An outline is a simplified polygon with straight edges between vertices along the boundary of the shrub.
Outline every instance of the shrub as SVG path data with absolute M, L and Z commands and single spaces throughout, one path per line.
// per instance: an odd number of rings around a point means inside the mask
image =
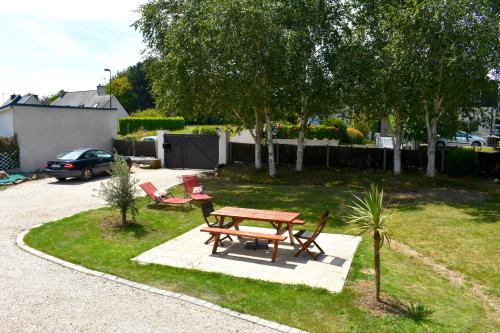
M 363 144 L 364 142 L 364 137 L 363 133 L 355 128 L 351 127 L 347 128 L 347 134 L 349 138 L 349 142 L 355 144 Z
M 10 152 L 18 150 L 18 144 L 16 138 L 17 137 L 0 137 L 0 153 L 3 152 Z
M 338 118 L 329 118 L 321 120 L 320 125 L 322 125 L 332 127 L 337 127 L 345 129 L 347 129 L 347 127 L 346 123 L 342 120 Z
M 132 178 L 128 164 L 122 157 L 115 153 L 113 164 L 111 170 L 111 179 L 104 183 L 102 183 L 100 188 L 98 191 L 98 196 L 105 200 L 109 206 L 120 209 L 121 215 L 121 226 L 127 223 L 127 211 L 131 211 L 133 221 L 135 222 L 138 211 L 135 185 L 139 182 Z
M 128 118 L 123 118 L 119 119 L 119 134 L 123 135 L 134 132 L 142 128 L 142 129 L 150 131 L 157 130 L 176 130 L 184 128 L 184 118 L 180 117 L 146 117 L 142 118 L 136 117 L 130 117 Z
M 345 128 L 341 126 L 312 125 L 306 129 L 305 134 L 305 139 L 332 139 L 339 140 L 343 142 L 348 142 L 347 132 Z M 294 139 L 298 138 L 299 128 L 297 125 L 285 124 L 279 123 L 275 125 L 274 131 L 276 138 L 283 139 Z
M 445 159 L 445 172 L 453 176 L 458 176 L 473 175 L 477 173 L 479 164 L 477 160 L 476 153 L 472 150 L 460 148 L 451 149 L 446 152 Z
M 216 135 L 218 134 L 217 129 L 216 127 L 210 126 L 198 126 L 194 128 L 193 128 L 191 132 L 191 134 L 205 134 Z
M 135 112 L 130 115 L 130 117 L 139 118 L 158 118 L 165 117 L 165 114 L 161 111 L 157 109 L 151 108 L 147 109 L 146 109 Z

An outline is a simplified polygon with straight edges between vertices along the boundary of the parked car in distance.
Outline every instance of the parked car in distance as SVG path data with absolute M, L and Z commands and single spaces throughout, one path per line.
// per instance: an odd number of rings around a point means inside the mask
M 157 140 L 157 136 L 146 136 L 142 138 L 141 137 L 140 141 L 152 141 L 156 142 Z
M 478 147 L 487 145 L 487 141 L 483 138 L 475 135 L 468 134 L 462 131 L 457 131 L 455 137 L 451 138 L 438 137 L 437 141 L 436 146 L 440 147 L 449 146 L 476 146 Z
M 58 155 L 56 160 L 47 161 L 45 164 L 45 173 L 49 176 L 53 177 L 60 181 L 62 181 L 68 178 L 80 178 L 83 180 L 91 180 L 95 175 L 109 172 L 114 158 L 113 154 L 105 150 L 94 148 L 80 148 L 70 151 L 64 152 Z M 130 168 L 132 163 L 130 158 L 124 157 Z

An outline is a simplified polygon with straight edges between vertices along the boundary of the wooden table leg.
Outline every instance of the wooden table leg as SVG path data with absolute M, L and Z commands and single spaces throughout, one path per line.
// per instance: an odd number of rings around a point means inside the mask
M 272 254 L 272 262 L 275 262 L 277 258 L 278 248 L 278 241 L 274 241 L 274 248 Z
M 219 221 L 219 227 L 222 228 L 223 228 L 224 224 L 225 216 L 220 216 Z
M 287 226 L 289 234 L 291 246 L 292 245 L 296 244 L 294 243 L 294 239 L 293 235 L 292 228 L 291 224 L 288 224 Z
M 214 243 L 213 247 L 212 254 L 215 254 L 217 250 L 219 242 L 220 236 L 220 234 L 215 234 L 214 237 Z

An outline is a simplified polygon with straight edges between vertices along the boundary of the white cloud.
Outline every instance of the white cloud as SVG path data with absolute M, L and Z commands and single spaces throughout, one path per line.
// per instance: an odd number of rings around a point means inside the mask
M 101 0 L 71 1 L 52 0 L 48 1 L 32 1 L 23 0 L 5 2 L 0 5 L 0 44 L 3 48 L 0 57 L 0 102 L 2 97 L 7 98 L 12 93 L 36 93 L 40 95 L 47 95 L 62 89 L 69 91 L 92 89 L 108 75 L 102 70 L 109 67 L 115 72 L 134 64 L 141 59 L 140 53 L 144 47 L 139 33 L 129 26 L 139 17 L 134 11 L 144 0 L 108 1 Z

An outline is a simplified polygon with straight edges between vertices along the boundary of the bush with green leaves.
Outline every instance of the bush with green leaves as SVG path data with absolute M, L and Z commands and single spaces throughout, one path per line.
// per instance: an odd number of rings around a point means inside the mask
M 121 215 L 121 226 L 127 223 L 127 214 L 129 210 L 131 213 L 133 222 L 136 222 L 136 216 L 138 213 L 137 199 L 135 185 L 139 182 L 130 176 L 131 174 L 129 166 L 122 156 L 115 154 L 111 170 L 111 178 L 107 181 L 101 184 L 98 194 L 110 207 L 119 208 Z
M 131 117 L 127 118 L 119 118 L 119 134 L 124 135 L 135 132 L 141 128 L 148 131 L 159 130 L 176 130 L 183 129 L 185 125 L 184 117 Z
M 193 128 L 191 132 L 191 134 L 202 134 L 217 135 L 218 133 L 217 128 L 212 126 L 198 126 L 194 128 Z
M 131 113 L 130 117 L 139 118 L 159 118 L 164 117 L 166 116 L 164 112 L 163 112 L 158 109 L 151 108 L 147 109 L 141 110 Z
M 331 140 L 333 139 L 338 140 L 342 142 L 349 142 L 345 127 L 337 126 L 315 125 L 311 125 L 306 128 L 305 135 L 305 139 L 319 139 L 317 140 L 327 139 Z M 284 123 L 279 123 L 275 125 L 274 131 L 277 139 L 298 139 L 299 128 L 297 125 L 293 125 Z
M 473 150 L 460 148 L 454 148 L 447 151 L 445 155 L 445 172 L 450 175 L 455 176 L 459 176 L 474 175 L 478 173 L 479 163 L 477 159 L 477 154 Z

